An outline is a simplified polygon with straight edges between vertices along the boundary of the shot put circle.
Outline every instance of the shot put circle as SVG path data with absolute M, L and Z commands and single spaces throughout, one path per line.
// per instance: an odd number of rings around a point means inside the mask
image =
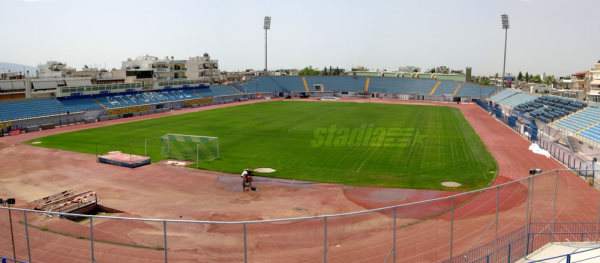
M 453 188 L 460 187 L 461 185 L 460 183 L 449 181 L 445 182 L 442 182 L 441 185 L 447 187 Z

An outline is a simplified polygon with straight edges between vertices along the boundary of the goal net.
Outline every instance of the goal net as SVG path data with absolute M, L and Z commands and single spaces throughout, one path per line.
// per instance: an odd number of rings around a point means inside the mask
M 174 134 L 167 134 L 160 137 L 161 156 L 170 159 L 177 159 L 197 162 L 204 161 L 212 161 L 219 158 L 219 146 L 218 137 Z

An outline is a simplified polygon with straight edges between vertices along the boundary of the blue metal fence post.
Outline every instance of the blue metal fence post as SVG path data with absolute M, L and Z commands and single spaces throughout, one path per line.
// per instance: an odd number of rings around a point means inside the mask
M 327 217 L 324 217 L 324 240 L 323 257 L 323 262 L 326 263 L 327 259 Z
M 568 254 L 566 259 L 566 263 L 570 263 L 571 261 L 571 254 Z
M 598 240 L 598 236 L 600 231 L 600 201 L 599 199 L 598 205 L 599 205 L 597 213 L 595 235 L 595 240 L 594 240 L 597 244 Z
M 243 231 L 244 247 L 244 263 L 247 263 L 247 239 L 246 234 L 247 236 L 246 227 L 246 223 L 244 223 L 243 226 Z
M 167 221 L 165 220 L 163 220 L 163 230 L 164 252 L 164 259 L 165 263 L 168 261 L 167 252 Z
M 453 230 L 454 212 L 454 197 L 452 197 L 451 200 L 450 215 L 451 213 L 450 226 L 450 260 L 452 260 L 453 254 Z
M 534 209 L 531 207 L 533 202 L 532 201 L 533 187 L 531 181 L 532 183 L 532 177 L 531 175 L 528 179 L 528 187 L 526 203 L 526 235 L 527 233 L 526 246 L 525 257 L 527 256 L 528 252 L 529 243 L 530 223 L 530 209 Z
M 27 212 L 23 210 L 24 218 L 25 231 L 26 237 L 27 248 L 28 254 L 28 259 L 30 263 L 31 261 L 31 257 L 30 242 L 28 232 L 28 227 Z
M 90 236 L 91 254 L 91 259 L 92 263 L 96 262 L 95 261 L 94 254 L 94 245 L 93 228 L 93 220 L 94 216 L 90 217 Z
M 512 243 L 509 243 L 508 246 L 508 256 L 507 254 L 508 259 L 507 262 L 510 263 L 511 263 L 511 247 Z
M 559 175 L 558 171 L 559 170 L 555 171 L 555 185 L 553 203 L 553 208 L 552 223 L 552 227 L 550 239 L 550 243 L 553 243 L 553 239 L 555 228 L 555 224 L 557 200 L 558 183 L 558 179 Z
M 498 228 L 499 218 L 498 220 L 499 212 L 499 202 L 500 190 L 500 186 L 497 186 L 496 189 L 496 202 L 495 221 L 495 225 L 494 244 L 494 250 L 497 251 L 498 247 Z M 495 262 L 498 260 L 497 253 L 494 261 Z
M 529 252 L 530 242 L 530 234 L 528 231 L 527 235 L 527 239 L 525 251 L 525 257 L 526 259 Z
M 594 160 L 592 162 L 592 185 L 595 180 L 595 159 L 596 161 L 595 157 Z
M 393 212 L 393 248 L 393 259 L 392 263 L 395 263 L 396 261 L 396 217 L 397 211 L 396 207 L 394 207 Z
M 586 163 L 585 174 L 585 178 L 587 181 L 588 177 L 588 166 Z

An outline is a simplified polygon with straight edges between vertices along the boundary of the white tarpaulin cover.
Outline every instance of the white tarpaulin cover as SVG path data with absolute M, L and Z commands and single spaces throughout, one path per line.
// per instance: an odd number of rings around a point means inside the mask
M 56 80 L 32 80 L 32 82 L 34 89 L 55 89 L 57 88 L 57 84 Z
M 550 157 L 550 153 L 546 150 L 540 148 L 538 144 L 534 143 L 530 145 L 529 150 L 537 154 L 543 155 L 547 157 Z

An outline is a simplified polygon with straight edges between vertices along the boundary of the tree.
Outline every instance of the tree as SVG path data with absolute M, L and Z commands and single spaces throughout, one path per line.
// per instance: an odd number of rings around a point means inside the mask
M 430 73 L 435 73 L 435 68 L 432 68 L 430 71 Z
M 540 74 L 536 75 L 533 77 L 533 81 L 534 83 L 538 83 L 538 84 L 543 82 L 540 75 L 538 75 Z
M 308 76 L 319 75 L 320 73 L 320 72 L 312 68 L 312 66 L 307 66 L 309 67 L 306 67 L 300 71 L 299 70 L 298 75 L 303 75 Z
M 528 82 L 530 81 L 530 76 L 528 72 L 526 72 L 525 77 L 525 81 Z
M 482 77 L 481 82 L 482 85 L 489 85 L 490 83 L 490 79 L 487 77 Z
M 333 75 L 338 76 L 339 76 L 341 72 L 340 73 L 340 68 L 336 67 L 335 68 L 333 71 Z
M 418 73 L 418 69 L 415 68 L 413 71 L 414 73 Z
M 522 72 L 519 72 L 517 79 L 518 80 L 523 80 L 523 76 Z
M 327 67 L 324 67 L 322 71 L 322 75 L 328 75 L 328 72 Z

